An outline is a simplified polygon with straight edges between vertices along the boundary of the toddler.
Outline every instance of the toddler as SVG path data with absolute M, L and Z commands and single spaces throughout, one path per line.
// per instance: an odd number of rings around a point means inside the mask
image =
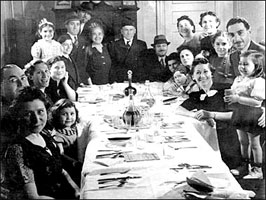
M 34 62 L 37 60 L 42 60 L 46 62 L 49 59 L 53 57 L 62 55 L 62 49 L 61 44 L 53 39 L 55 30 L 55 27 L 53 23 L 48 21 L 45 18 L 41 20 L 38 26 L 38 28 L 37 35 L 42 39 L 40 39 L 36 42 L 35 42 L 31 48 L 31 54 L 33 58 L 33 61 L 30 62 Z
M 240 60 L 238 68 L 240 75 L 236 77 L 231 87 L 233 94 L 229 95 L 225 95 L 224 100 L 230 104 L 235 103 L 236 109 L 234 112 L 237 112 L 242 113 L 243 117 L 247 116 L 248 111 L 246 108 L 241 110 L 241 105 L 247 105 L 253 107 L 260 107 L 264 99 L 265 101 L 265 85 L 264 62 L 264 55 L 254 50 L 248 50 L 240 55 Z M 250 178 L 263 179 L 262 166 L 262 149 L 260 143 L 260 136 L 261 132 L 256 130 L 251 131 L 245 127 L 245 123 L 241 123 L 241 125 L 237 127 L 238 138 L 239 138 L 241 149 L 241 154 L 243 161 L 240 166 L 236 169 L 231 170 L 232 174 L 237 175 L 248 175 L 243 178 Z M 249 173 L 249 166 L 248 168 L 250 154 L 249 147 L 250 146 L 253 154 L 254 160 L 254 164 Z M 234 120 L 234 114 L 233 112 L 232 120 Z
M 213 74 L 213 78 L 214 86 L 212 86 L 216 89 L 223 89 L 230 88 L 234 80 L 235 76 L 230 61 L 230 56 L 232 44 L 229 36 L 227 32 L 219 31 L 212 37 L 212 43 L 215 50 L 216 54 L 211 55 L 209 59 L 211 65 L 215 68 L 215 72 Z

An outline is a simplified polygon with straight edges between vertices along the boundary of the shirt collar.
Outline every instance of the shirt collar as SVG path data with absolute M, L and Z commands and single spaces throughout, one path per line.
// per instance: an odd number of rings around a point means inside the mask
M 75 42 L 75 36 L 68 32 L 67 33 L 71 38 L 72 41 Z M 76 36 L 77 38 L 77 35 Z
M 250 40 L 247 46 L 246 44 L 246 47 L 240 51 L 242 53 L 248 50 L 249 46 L 250 47 L 251 42 Z
M 134 39 L 129 40 L 125 38 L 123 38 L 126 45 L 128 40 L 129 42 L 130 40 L 129 44 L 132 45 L 132 40 Z
M 163 59 L 165 63 L 165 57 L 167 56 L 159 57 L 158 55 L 158 59 L 160 63 L 161 59 Z
M 103 45 L 101 44 L 92 44 L 92 48 L 95 47 L 95 48 L 99 47 L 103 47 Z

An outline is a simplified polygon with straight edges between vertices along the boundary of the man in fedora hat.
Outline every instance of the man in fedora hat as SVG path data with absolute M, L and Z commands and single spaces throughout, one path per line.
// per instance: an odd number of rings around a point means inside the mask
M 146 72 L 146 79 L 152 81 L 160 81 L 164 82 L 168 80 L 172 75 L 171 71 L 170 71 L 165 62 L 165 60 L 170 42 L 168 42 L 165 36 L 166 35 L 158 35 L 154 37 L 154 43 L 150 45 L 154 47 L 152 49 L 148 49 L 142 56 L 143 60 L 143 64 Z
M 79 72 L 80 82 L 84 84 L 88 84 L 88 80 L 89 76 L 86 71 L 87 57 L 87 51 L 88 41 L 81 35 L 79 35 L 81 18 L 76 14 L 78 13 L 73 12 L 66 16 L 65 24 L 66 30 L 67 28 L 67 33 L 70 37 L 73 43 L 73 48 L 71 54 L 70 54 L 77 66 Z
M 143 50 L 146 50 L 147 48 L 146 42 L 139 40 L 135 37 L 136 33 L 136 28 L 135 24 L 132 20 L 128 19 L 124 19 L 122 22 L 121 32 L 122 38 L 114 42 L 109 45 L 109 50 L 112 61 L 112 65 L 110 75 L 110 82 L 122 82 L 128 79 L 127 71 L 132 69 L 133 75 L 133 82 L 139 82 L 146 80 L 142 78 L 144 74 L 143 66 L 140 59 L 140 56 Z
M 81 20 L 80 21 L 80 30 L 79 34 L 85 37 L 85 38 L 88 42 L 89 40 L 88 36 L 90 23 L 89 23 L 92 18 L 93 15 L 92 10 L 92 3 L 88 2 L 83 2 L 76 8 L 76 12 L 78 16 L 79 16 Z

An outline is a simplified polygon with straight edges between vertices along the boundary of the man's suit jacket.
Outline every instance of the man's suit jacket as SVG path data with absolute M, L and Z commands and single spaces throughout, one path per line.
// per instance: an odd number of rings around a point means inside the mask
M 87 61 L 88 47 L 88 43 L 85 39 L 85 38 L 79 35 L 78 38 L 78 46 L 75 46 L 75 44 L 73 44 L 73 49 L 70 55 L 72 59 L 73 59 L 76 64 L 77 68 L 79 72 L 79 76 L 80 80 L 81 83 L 88 84 L 88 80 L 89 76 L 87 72 L 86 73 L 86 68 L 88 60 Z
M 142 55 L 144 70 L 145 70 L 146 78 L 147 80 L 154 81 L 166 82 L 168 79 L 172 77 L 172 73 L 169 69 L 168 66 L 162 67 L 157 56 L 154 49 L 149 49 Z
M 79 73 L 75 62 L 71 57 L 70 55 L 70 59 L 65 57 L 64 56 L 64 60 L 66 67 L 66 71 L 67 71 L 69 76 L 68 81 L 69 86 L 76 91 L 79 86 Z
M 112 63 L 110 74 L 110 81 L 112 82 L 116 81 L 117 82 L 122 82 L 128 80 L 127 70 L 132 70 L 133 74 L 132 79 L 133 82 L 139 82 L 144 81 L 146 80 L 142 77 L 144 76 L 144 72 L 141 58 L 140 57 L 143 51 L 147 49 L 147 45 L 146 42 L 140 40 L 134 39 L 133 39 L 131 47 L 128 50 L 128 48 L 125 44 L 124 39 L 120 39 L 111 43 L 109 46 L 109 52 L 111 57 Z
M 239 59 L 240 59 L 239 57 L 240 55 L 238 51 L 233 52 L 230 56 L 230 61 L 232 65 L 235 77 L 241 74 L 239 72 L 238 69 Z M 255 50 L 260 52 L 264 54 L 265 54 L 265 47 L 253 41 L 252 40 L 248 49 L 249 50 Z

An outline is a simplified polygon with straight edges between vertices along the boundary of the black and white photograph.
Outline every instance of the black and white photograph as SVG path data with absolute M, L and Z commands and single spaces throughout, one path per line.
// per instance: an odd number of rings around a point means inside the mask
M 122 0 L 112 1 L 44 1 L 1 1 L 1 43 L 0 154 L 1 199 L 250 199 L 254 200 L 265 199 L 265 1 L 146 1 L 138 0 L 126 1 Z

